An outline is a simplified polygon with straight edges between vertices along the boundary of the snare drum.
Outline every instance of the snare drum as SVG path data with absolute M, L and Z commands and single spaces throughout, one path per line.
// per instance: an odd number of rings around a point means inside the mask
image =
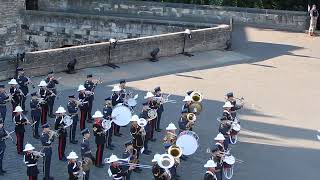
M 65 117 L 64 115 L 63 122 L 65 124 L 65 128 L 71 126 L 73 124 L 73 120 L 70 116 L 66 115 Z
M 231 136 L 235 136 L 236 135 L 240 132 L 241 128 L 240 124 L 236 123 L 233 123 L 232 126 L 232 130 L 231 128 L 230 134 Z
M 131 110 L 128 107 L 121 104 L 120 104 L 116 106 L 113 110 L 111 115 L 113 119 L 113 122 L 119 126 L 125 126 L 129 124 L 130 122 L 130 120 L 132 116 Z
M 227 179 L 231 179 L 233 175 L 233 168 L 235 161 L 235 160 L 234 156 L 230 155 L 231 156 L 225 156 L 225 158 L 223 160 L 223 169 L 224 175 L 226 178 Z
M 103 129 L 104 127 L 104 131 L 108 131 L 111 127 L 112 125 L 112 121 L 105 119 L 103 119 L 102 124 Z
M 189 155 L 194 154 L 199 146 L 198 139 L 199 141 L 199 138 L 197 134 L 195 132 L 191 131 L 184 131 L 180 133 L 177 138 L 176 145 L 182 148 L 182 154 L 185 155 Z

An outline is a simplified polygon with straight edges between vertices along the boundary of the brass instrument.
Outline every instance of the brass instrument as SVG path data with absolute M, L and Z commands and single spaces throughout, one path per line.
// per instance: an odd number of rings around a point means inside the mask
M 191 122 L 195 122 L 196 120 L 196 115 L 193 113 L 189 113 L 186 115 L 186 119 Z
M 49 139 L 52 139 L 54 137 L 59 137 L 59 133 L 55 131 L 51 130 L 49 130 Z
M 173 133 L 169 132 L 165 135 L 165 136 L 163 140 L 164 142 L 171 143 L 175 143 L 175 142 L 177 139 L 177 135 Z
M 168 154 L 169 154 L 175 158 L 180 158 L 182 155 L 182 148 L 176 145 L 171 145 L 173 146 L 170 146 L 168 150 Z
M 38 158 L 43 158 L 45 155 L 45 153 L 37 151 L 32 151 L 32 154 Z
M 195 115 L 199 115 L 203 108 L 202 104 L 199 102 L 192 102 L 189 106 L 188 108 L 189 112 L 193 112 Z
M 163 95 L 160 97 L 156 97 L 154 96 L 153 98 L 157 103 L 161 105 L 161 104 L 170 103 L 176 103 L 176 100 L 171 100 L 168 98 L 172 95 L 170 94 L 168 95 Z
M 199 92 L 194 91 L 194 93 L 193 91 L 190 95 L 193 101 L 195 102 L 199 102 L 200 103 L 203 99 L 203 95 Z

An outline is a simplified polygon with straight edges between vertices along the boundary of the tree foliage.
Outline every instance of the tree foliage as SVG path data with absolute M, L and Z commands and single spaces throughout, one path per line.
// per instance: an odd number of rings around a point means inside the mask
M 179 3 L 197 4 L 206 5 L 228 6 L 255 8 L 272 9 L 287 10 L 306 11 L 307 9 L 308 4 L 319 3 L 319 1 L 313 0 L 145 0 L 147 1 L 151 1 Z

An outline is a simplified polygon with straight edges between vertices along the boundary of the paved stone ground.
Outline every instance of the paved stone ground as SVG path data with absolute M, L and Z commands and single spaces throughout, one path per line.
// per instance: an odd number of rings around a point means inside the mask
M 75 93 L 76 87 L 83 82 L 87 73 L 91 73 L 103 79 L 104 83 L 97 87 L 93 110 L 102 109 L 103 99 L 111 94 L 111 87 L 118 79 L 125 78 L 129 80 L 127 84 L 134 92 L 139 94 L 139 105 L 135 110 L 140 111 L 142 99 L 147 90 L 151 90 L 156 86 L 160 85 L 165 93 L 172 94 L 171 98 L 177 100 L 178 104 L 166 104 L 162 120 L 163 129 L 170 122 L 177 123 L 183 97 L 186 91 L 193 89 L 201 91 L 205 97 L 203 103 L 204 109 L 194 130 L 200 137 L 200 146 L 196 154 L 192 155 L 187 162 L 183 162 L 179 170 L 183 180 L 194 179 L 201 179 L 205 170 L 203 166 L 209 156 L 204 152 L 212 143 L 214 137 L 217 133 L 217 123 L 215 119 L 220 115 L 225 93 L 232 90 L 236 95 L 246 97 L 246 107 L 239 113 L 242 123 L 242 129 L 239 143 L 231 149 L 236 158 L 241 159 L 244 163 L 236 163 L 233 179 L 244 180 L 255 180 L 259 179 L 268 180 L 282 179 L 301 180 L 316 180 L 319 176 L 318 168 L 320 144 L 315 138 L 316 129 L 320 129 L 316 114 L 318 108 L 316 103 L 320 101 L 319 86 L 316 79 L 320 76 L 319 69 L 320 65 L 319 38 L 308 38 L 305 34 L 275 31 L 271 30 L 240 27 L 236 27 L 233 37 L 234 41 L 234 51 L 222 52 L 216 51 L 197 53 L 191 58 L 181 56 L 162 58 L 156 63 L 143 61 L 120 65 L 120 69 L 112 69 L 108 67 L 101 67 L 84 69 L 73 75 L 57 74 L 56 77 L 62 77 L 61 83 L 58 87 L 62 94 L 57 101 L 55 107 L 60 105 L 67 106 L 67 95 Z M 4 167 L 8 171 L 7 175 L 0 178 L 7 180 L 26 180 L 26 168 L 22 161 L 22 156 L 16 155 L 15 146 L 8 140 Z M 56 179 L 67 179 L 67 163 L 58 161 L 57 152 L 57 143 L 54 143 L 52 174 Z M 129 126 L 121 129 L 125 136 L 120 138 L 114 136 L 115 151 L 105 150 L 104 157 L 108 156 L 112 153 L 119 155 L 123 152 L 123 142 L 129 139 Z M 90 179 L 109 179 L 106 172 L 107 168 L 101 169 L 93 168 Z M 39 142 L 31 137 L 31 129 L 27 128 L 25 142 L 30 142 L 39 150 L 41 146 Z M 142 174 L 133 174 L 132 179 L 153 179 L 150 170 L 144 170 Z M 162 153 L 163 149 L 162 144 L 158 141 L 150 144 L 152 151 Z M 79 145 L 67 144 L 67 153 L 73 150 L 79 153 L 80 149 Z M 143 155 L 141 164 L 150 164 L 152 157 Z M 9 130 L 13 129 L 12 123 L 7 119 L 6 124 Z M 164 132 L 155 134 L 158 139 L 162 138 Z M 33 80 L 38 83 L 43 77 L 38 77 Z M 92 147 L 95 151 L 95 145 L 92 138 Z M 77 137 L 80 141 L 80 132 Z M 48 122 L 53 123 L 53 118 Z M 42 168 L 41 162 L 38 169 Z

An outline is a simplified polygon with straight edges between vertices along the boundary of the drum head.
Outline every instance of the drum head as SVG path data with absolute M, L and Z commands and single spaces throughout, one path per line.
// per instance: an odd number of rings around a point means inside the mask
M 236 123 L 233 123 L 232 125 L 232 129 L 238 132 L 242 129 L 241 128 L 240 124 Z
M 137 105 L 137 101 L 133 98 L 129 98 L 127 102 L 130 107 L 133 107 Z
M 231 156 L 225 156 L 224 160 L 223 158 L 223 162 L 224 162 L 229 165 L 233 165 L 235 163 L 235 159 L 234 156 L 230 155 Z
M 178 139 L 177 137 L 176 145 L 177 145 L 182 148 L 182 154 L 185 155 L 190 155 L 195 153 L 198 147 L 198 138 L 193 135 L 194 134 L 188 133 L 187 134 L 179 135 Z
M 131 110 L 127 107 L 123 105 L 119 105 L 121 106 L 117 106 L 113 109 L 112 113 L 111 117 L 112 115 L 113 121 L 114 123 L 120 126 L 125 126 L 129 124 L 130 122 L 131 116 L 132 118 Z

